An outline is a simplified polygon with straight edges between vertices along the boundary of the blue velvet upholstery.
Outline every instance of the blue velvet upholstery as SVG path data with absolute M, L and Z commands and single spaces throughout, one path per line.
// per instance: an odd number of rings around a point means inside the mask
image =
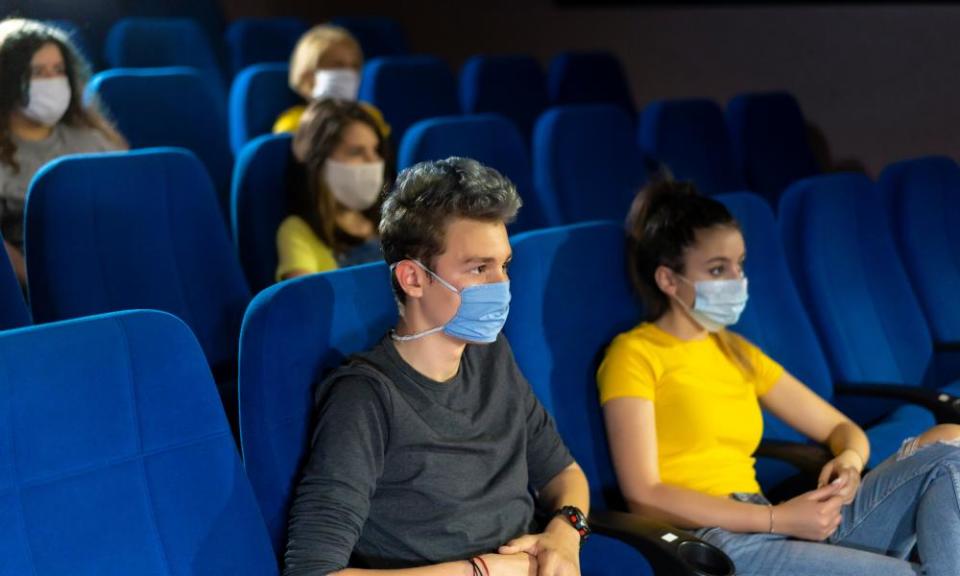
M 460 112 L 455 79 L 447 64 L 433 55 L 383 57 L 368 61 L 363 70 L 359 99 L 370 103 L 379 109 L 392 129 L 391 135 L 395 143 L 399 143 L 408 127 L 417 121 L 431 117 L 457 114 Z
M 514 183 L 524 203 L 516 223 L 510 227 L 511 233 L 544 226 L 543 210 L 539 205 L 539 198 L 533 191 L 531 168 L 526 146 L 517 128 L 504 117 L 494 114 L 440 117 L 420 121 L 408 129 L 400 145 L 398 159 L 398 168 L 403 169 L 422 161 L 442 159 L 452 156 L 460 156 L 474 159 L 499 171 Z
M 776 207 L 780 196 L 790 184 L 797 180 L 817 174 L 820 170 L 809 143 L 806 123 L 798 103 L 791 94 L 784 92 L 741 94 L 730 101 L 727 108 L 727 118 L 735 153 L 740 165 L 748 188 L 768 199 L 772 206 Z
M 143 69 L 112 69 L 97 74 L 92 78 L 85 95 L 88 102 L 97 98 L 104 105 L 108 114 L 133 148 L 142 148 L 158 146 L 176 146 L 189 149 L 201 160 L 212 178 L 219 197 L 224 215 L 228 214 L 230 183 L 233 159 L 229 146 L 224 102 L 195 69 L 183 67 Z
M 572 104 L 601 103 L 608 103 L 620 106 L 631 118 L 635 111 L 635 107 L 630 91 L 629 84 L 620 61 L 614 54 L 606 52 L 565 52 L 557 55 L 550 62 L 547 79 L 550 102 L 552 106 Z
M 610 104 L 556 107 L 549 110 L 540 117 L 535 128 L 533 148 L 533 170 L 535 192 L 540 195 L 546 224 L 552 226 L 581 221 L 604 219 L 623 221 L 632 201 L 644 180 L 644 173 L 631 119 L 625 112 Z
M 189 18 L 165 18 L 130 17 L 120 19 L 109 29 L 104 46 L 104 56 L 108 68 L 144 68 L 182 66 L 194 68 L 211 87 L 222 103 L 226 97 L 226 86 L 218 57 L 206 33 L 198 22 Z
M 116 313 L 0 333 L 0 535 L 0 576 L 176 574 L 201 576 L 220 574 L 271 576 L 278 572 L 264 523 L 243 470 L 202 351 L 187 326 L 172 316 L 154 310 Z
M 641 115 L 639 126 L 639 146 L 645 157 L 667 167 L 676 180 L 692 180 L 702 194 L 709 195 L 740 190 L 745 187 L 740 169 L 734 158 L 733 150 L 722 109 L 714 101 L 706 99 L 664 100 L 652 102 L 645 107 Z
M 383 263 L 373 263 L 299 278 L 274 285 L 255 296 L 245 315 L 240 340 L 239 385 L 241 440 L 245 466 L 277 552 L 282 553 L 286 543 L 287 513 L 293 489 L 298 480 L 301 463 L 309 445 L 314 386 L 319 378 L 342 363 L 348 355 L 371 348 L 396 322 L 396 306 L 392 294 L 387 266 Z
M 230 144 L 234 154 L 238 154 L 247 143 L 259 136 L 272 133 L 273 126 L 280 114 L 293 106 L 303 104 L 301 98 L 288 87 L 288 65 L 284 63 L 254 64 L 240 71 L 234 79 L 230 91 L 228 107 Z
M 239 155 L 235 167 L 231 205 L 231 221 L 233 235 L 240 261 L 251 289 L 255 292 L 273 284 L 278 263 L 276 236 L 278 228 L 287 214 L 287 198 L 288 188 L 295 180 L 293 172 L 298 166 L 292 154 L 292 136 L 288 134 L 260 136 L 246 145 Z
M 230 72 L 235 75 L 245 68 L 254 64 L 288 62 L 295 46 L 299 39 L 309 28 L 307 22 L 300 18 L 288 17 L 278 17 L 276 18 L 241 18 L 233 21 L 227 28 L 224 37 L 228 51 Z
M 510 119 L 518 127 L 526 142 L 530 142 L 537 117 L 547 108 L 548 101 L 545 75 L 538 61 L 528 55 L 478 55 L 467 60 L 461 69 L 459 83 L 460 101 L 463 112 L 468 114 L 487 113 L 498 113 Z
M 346 16 L 332 19 L 331 23 L 347 29 L 359 42 L 367 60 L 387 56 L 407 54 L 407 42 L 404 31 L 398 21 L 387 17 L 370 17 Z
M 780 230 L 794 280 L 826 354 L 834 382 L 889 383 L 920 387 L 926 382 L 932 358 L 932 340 L 924 317 L 896 251 L 882 202 L 877 199 L 873 184 L 866 176 L 855 174 L 836 174 L 805 179 L 792 185 L 782 198 L 780 209 Z M 840 398 L 837 406 L 860 423 L 870 423 L 888 413 L 893 405 L 888 401 Z
M 38 172 L 28 192 L 25 231 L 30 300 L 36 323 L 133 308 L 152 308 L 166 311 L 183 319 L 195 333 L 212 367 L 227 371 L 235 361 L 240 322 L 250 295 L 225 225 L 219 213 L 212 185 L 200 162 L 187 151 L 179 149 L 154 149 L 131 152 L 67 156 L 52 162 Z

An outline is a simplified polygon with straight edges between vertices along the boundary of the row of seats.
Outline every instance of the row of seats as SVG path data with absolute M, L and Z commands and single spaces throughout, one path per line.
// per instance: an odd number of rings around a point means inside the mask
M 41 530 L 11 514 L 3 552 L 17 573 L 38 562 L 47 574 L 72 563 L 100 561 L 109 550 L 65 545 L 78 533 L 119 532 L 112 541 L 115 573 L 137 572 L 153 562 L 217 572 L 228 562 L 238 573 L 274 571 L 268 538 L 281 550 L 287 503 L 307 443 L 311 384 L 348 355 L 371 346 L 397 318 L 384 263 L 300 278 L 265 289 L 247 307 L 238 339 L 241 439 L 246 475 L 241 473 L 206 370 L 196 368 L 212 358 L 205 340 L 213 328 L 198 315 L 219 316 L 208 290 L 224 300 L 224 261 L 209 260 L 210 252 L 228 253 L 226 230 L 215 235 L 216 203 L 209 183 L 205 195 L 181 185 L 203 176 L 200 164 L 183 150 L 65 158 L 44 169 L 31 190 L 27 224 L 27 265 L 50 260 L 31 292 L 36 321 L 123 308 L 172 306 L 196 335 L 165 313 L 130 313 L 4 333 L 0 390 L 11 414 L 3 438 L 14 439 L 0 498 L 22 515 L 57 519 Z M 950 159 L 933 157 L 899 163 L 887 169 L 877 185 L 857 175 L 821 176 L 796 183 L 785 195 L 777 222 L 766 202 L 750 194 L 720 195 L 741 222 L 747 243 L 751 302 L 737 328 L 824 396 L 844 408 L 868 429 L 874 449 L 872 465 L 896 449 L 899 440 L 938 420 L 957 420 L 936 389 L 949 383 L 945 373 L 927 375 L 934 347 L 956 348 L 947 331 L 960 328 L 940 290 L 949 290 L 959 276 L 954 219 L 960 199 L 960 167 Z M 506 330 L 517 360 L 589 477 L 597 509 L 621 506 L 605 443 L 593 376 L 604 347 L 614 335 L 639 321 L 642 311 L 630 291 L 623 264 L 623 229 L 618 223 L 578 224 L 515 235 L 511 278 L 514 300 Z M 842 392 L 864 382 L 913 390 L 912 403 L 847 403 Z M 242 555 L 212 553 L 225 543 L 242 545 Z M 770 421 L 767 437 L 784 437 L 783 426 Z M 75 217 L 39 227 L 61 210 Z M 214 249 L 180 253 L 181 247 L 206 243 Z M 133 173 L 163 186 L 146 190 Z M 204 261 L 196 266 L 182 262 L 192 254 Z M 39 421 L 41 436 L 23 432 Z M 56 275 L 72 260 L 69 278 Z M 61 285 L 54 294 L 38 286 Z M 766 485 L 777 479 L 761 470 Z M 267 527 L 254 512 L 254 497 Z

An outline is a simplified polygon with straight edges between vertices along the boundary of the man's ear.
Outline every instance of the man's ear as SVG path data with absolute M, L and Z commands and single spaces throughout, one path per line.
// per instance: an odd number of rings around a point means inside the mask
M 676 296 L 678 285 L 678 281 L 676 277 L 676 273 L 671 269 L 666 266 L 661 265 L 655 270 L 654 277 L 656 283 L 661 292 L 669 296 Z
M 410 260 L 402 260 L 395 265 L 393 272 L 397 282 L 406 295 L 411 298 L 420 298 L 423 294 L 423 288 L 425 284 L 425 272 L 416 264 Z

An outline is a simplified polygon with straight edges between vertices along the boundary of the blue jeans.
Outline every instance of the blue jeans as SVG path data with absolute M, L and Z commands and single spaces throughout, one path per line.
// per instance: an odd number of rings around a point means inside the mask
M 695 531 L 698 536 L 722 549 L 735 563 L 738 576 L 822 576 L 876 576 L 899 575 L 960 576 L 960 447 L 955 443 L 937 442 L 915 449 L 915 443 L 907 441 L 901 451 L 864 476 L 859 492 L 852 503 L 844 507 L 842 521 L 837 531 L 825 542 L 812 542 L 794 539 L 778 534 L 754 533 L 735 533 L 719 528 L 705 528 Z M 761 504 L 768 503 L 762 495 L 734 495 L 739 499 Z M 921 564 L 912 564 L 906 560 L 916 544 Z

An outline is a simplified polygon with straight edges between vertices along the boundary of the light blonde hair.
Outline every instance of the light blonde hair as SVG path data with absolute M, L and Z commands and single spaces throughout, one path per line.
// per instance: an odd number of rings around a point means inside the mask
M 356 51 L 360 58 L 360 64 L 363 65 L 363 55 L 361 47 L 355 38 L 345 28 L 326 24 L 315 26 L 302 35 L 295 47 L 290 60 L 288 83 L 291 89 L 299 93 L 299 88 L 305 76 L 313 73 L 325 52 L 332 46 L 338 44 L 346 44 Z

